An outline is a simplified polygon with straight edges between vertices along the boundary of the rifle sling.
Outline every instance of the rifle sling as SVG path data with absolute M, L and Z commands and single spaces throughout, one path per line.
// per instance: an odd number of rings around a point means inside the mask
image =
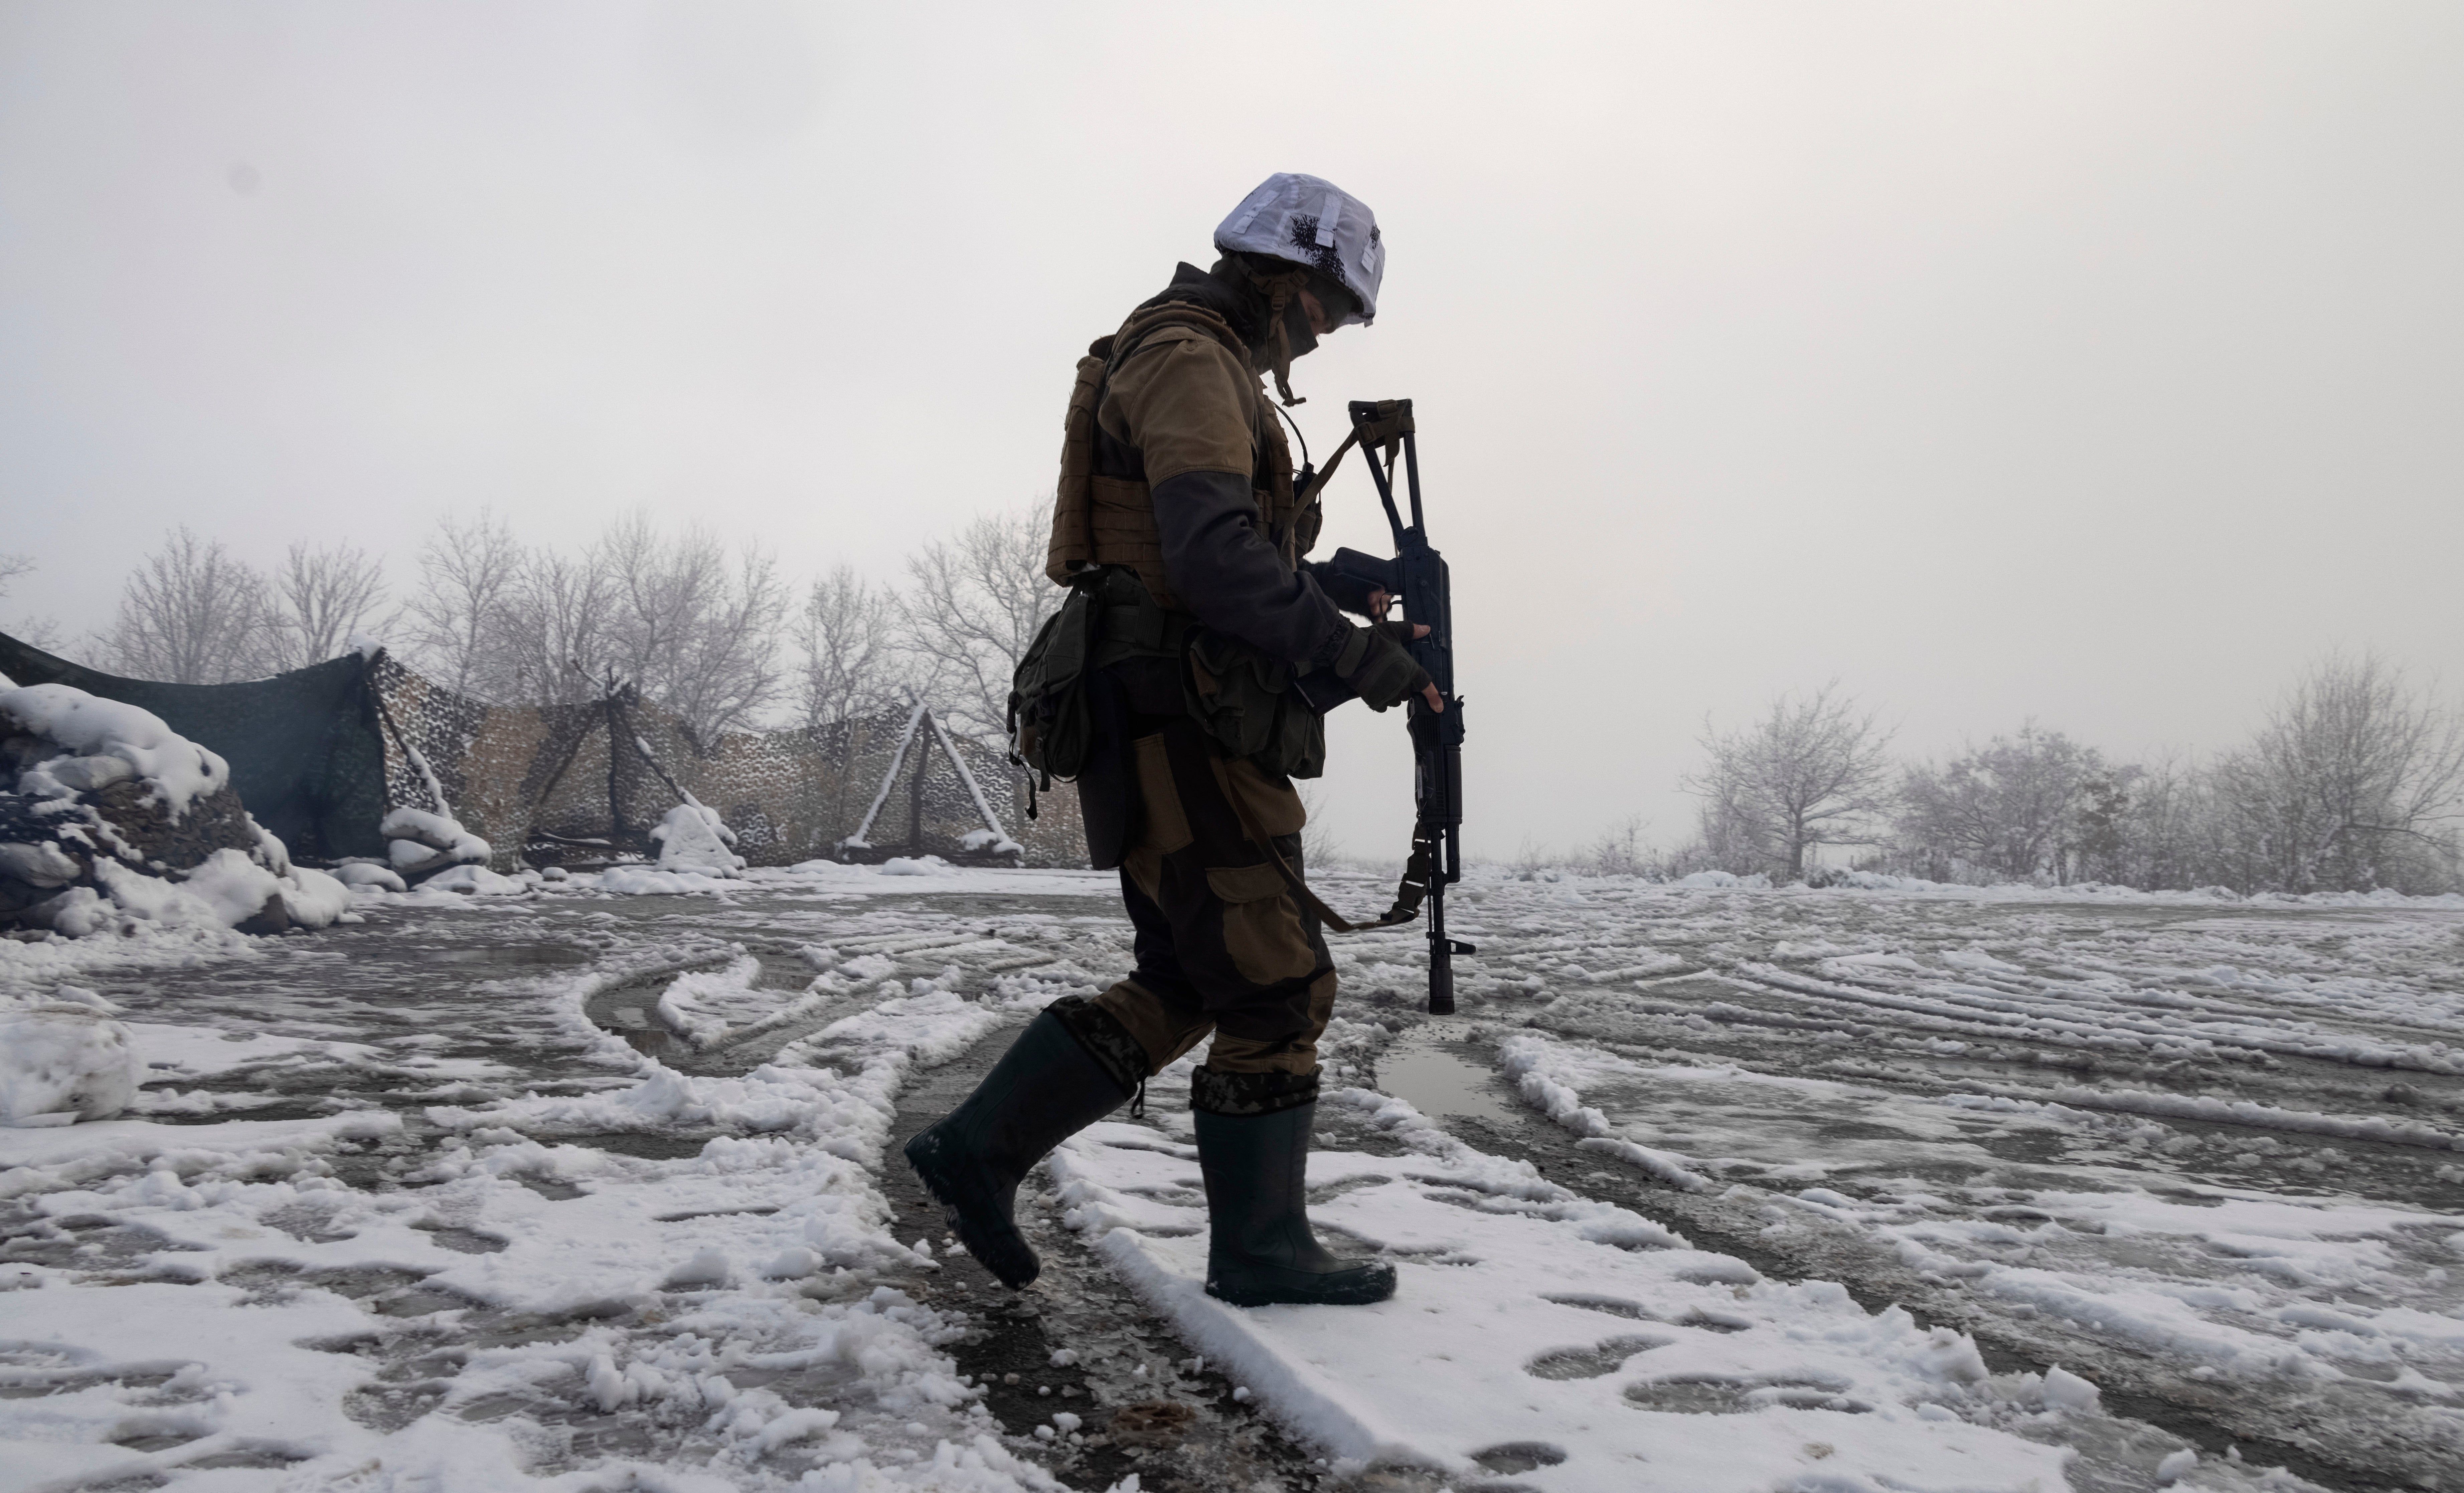
M 1338 914 L 1313 892 L 1302 876 L 1283 857 L 1270 837 L 1264 834 L 1239 797 L 1227 795 L 1247 837 L 1259 845 L 1288 888 L 1328 928 L 1342 933 L 1397 925 L 1415 920 L 1437 880 L 1439 832 L 1433 825 L 1416 824 L 1411 849 L 1393 904 L 1385 914 L 1369 923 L 1354 923 Z M 1386 418 L 1355 423 L 1353 430 L 1331 456 L 1326 468 L 1311 478 L 1296 496 L 1295 510 L 1305 510 L 1314 501 L 1349 451 L 1368 438 L 1386 447 L 1390 463 L 1404 435 L 1415 429 L 1410 413 L 1382 408 Z
M 1257 824 L 1247 806 L 1235 795 L 1226 795 L 1247 837 L 1259 845 L 1291 891 L 1306 904 L 1328 928 L 1342 933 L 1397 925 L 1415 920 L 1435 881 L 1438 833 L 1433 826 L 1416 825 L 1412 848 L 1392 907 L 1376 920 L 1358 924 L 1342 917 L 1318 897 Z
M 1296 511 L 1306 509 L 1314 501 L 1350 450 L 1360 442 L 1356 429 L 1332 453 L 1325 469 L 1317 472 L 1297 495 L 1294 506 Z
M 1416 427 L 1410 413 L 1389 411 L 1383 419 L 1356 422 L 1352 431 L 1331 456 L 1326 468 L 1315 475 L 1296 495 L 1295 509 L 1305 509 L 1314 500 L 1351 450 L 1364 441 L 1384 446 L 1389 465 L 1393 462 L 1404 435 L 1414 433 Z

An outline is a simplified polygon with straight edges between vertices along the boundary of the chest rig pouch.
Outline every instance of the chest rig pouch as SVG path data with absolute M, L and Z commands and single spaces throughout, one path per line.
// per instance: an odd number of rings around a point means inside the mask
M 1292 778 L 1315 778 L 1322 773 L 1325 760 L 1324 720 L 1298 692 L 1291 665 L 1269 657 L 1246 644 L 1201 627 L 1192 631 L 1184 673 L 1189 710 L 1225 756 L 1249 759 L 1265 771 Z

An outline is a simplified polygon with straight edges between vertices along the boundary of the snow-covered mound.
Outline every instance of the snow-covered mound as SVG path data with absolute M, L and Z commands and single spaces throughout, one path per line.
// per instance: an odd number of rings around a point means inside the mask
M 518 895 L 528 891 L 531 882 L 520 878 L 500 875 L 480 865 L 461 865 L 442 871 L 423 882 L 421 889 L 429 891 L 449 891 L 466 894 L 488 895 Z
M 1758 873 L 1743 876 L 1721 870 L 1705 870 L 1689 874 L 1675 884 L 1690 889 L 1769 889 L 1771 884 L 1766 875 Z
M 668 811 L 661 823 L 650 830 L 650 837 L 660 847 L 658 866 L 661 870 L 728 877 L 741 876 L 748 863 L 733 849 L 737 838 L 715 811 L 697 801 L 687 801 Z
M 143 779 L 145 794 L 176 820 L 186 815 L 198 799 L 228 787 L 228 766 L 220 757 L 176 735 L 158 717 L 135 706 L 106 700 L 65 685 L 48 684 L 0 692 L 0 718 L 19 757 L 19 791 L 48 797 L 98 791 L 123 780 Z M 29 738 L 43 749 L 39 757 L 25 753 L 20 738 Z
M 41 926 L 71 936 L 131 929 L 138 923 L 278 933 L 293 926 L 324 927 L 345 915 L 351 900 L 346 887 L 320 871 L 292 866 L 286 847 L 253 822 L 230 785 L 229 764 L 143 710 L 56 683 L 0 690 L 0 926 Z
M 368 889 L 381 891 L 403 892 L 408 889 L 404 877 L 386 866 L 367 857 L 346 859 L 335 867 L 333 873 L 337 879 L 352 889 Z
M 387 838 L 390 867 L 406 880 L 418 880 L 457 865 L 484 866 L 494 852 L 489 842 L 472 833 L 449 814 L 429 812 L 408 807 L 396 807 L 381 821 L 380 832 Z
M 0 1127 L 62 1125 L 118 1115 L 135 1096 L 141 1074 L 128 1028 L 113 1018 L 116 1008 L 90 991 L 64 985 L 42 999 L 19 999 L 0 995 Z

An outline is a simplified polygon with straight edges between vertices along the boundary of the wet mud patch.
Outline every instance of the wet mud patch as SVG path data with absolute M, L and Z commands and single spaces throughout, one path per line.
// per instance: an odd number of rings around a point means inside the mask
M 499 1236 L 450 1223 L 414 1223 L 409 1226 L 428 1235 L 439 1247 L 458 1253 L 476 1255 L 498 1253 L 507 1249 L 509 1241 Z
M 1631 1385 L 1622 1393 L 1625 1400 L 1639 1409 L 1665 1414 L 1723 1416 L 1749 1414 L 1772 1406 L 1859 1414 L 1870 1413 L 1872 1406 L 1838 1392 L 1836 1387 L 1810 1380 L 1732 1378 L 1711 1375 L 1675 1375 Z
M 165 1251 L 194 1251 L 200 1246 L 178 1242 L 141 1225 L 95 1215 L 77 1215 L 51 1219 L 19 1204 L 0 1219 L 0 1265 L 21 1263 L 111 1274 L 135 1268 L 148 1256 Z
M 1561 1448 L 1546 1442 L 1525 1441 L 1502 1444 L 1474 1452 L 1471 1460 L 1491 1473 L 1507 1476 L 1530 1472 L 1566 1461 L 1566 1452 Z
M 708 1142 L 723 1132 L 662 1131 L 582 1132 L 553 1136 L 542 1134 L 534 1137 L 545 1145 L 566 1144 L 646 1160 L 674 1160 L 699 1156 Z

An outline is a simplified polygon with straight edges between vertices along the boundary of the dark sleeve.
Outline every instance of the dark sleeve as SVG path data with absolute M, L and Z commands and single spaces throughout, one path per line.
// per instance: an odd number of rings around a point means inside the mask
M 1309 575 L 1288 570 L 1255 527 L 1256 509 L 1247 475 L 1218 472 L 1187 472 L 1157 484 L 1151 490 L 1167 582 L 1183 604 L 1209 627 L 1250 644 L 1272 657 L 1305 665 L 1317 657 L 1337 630 L 1350 628 Z

